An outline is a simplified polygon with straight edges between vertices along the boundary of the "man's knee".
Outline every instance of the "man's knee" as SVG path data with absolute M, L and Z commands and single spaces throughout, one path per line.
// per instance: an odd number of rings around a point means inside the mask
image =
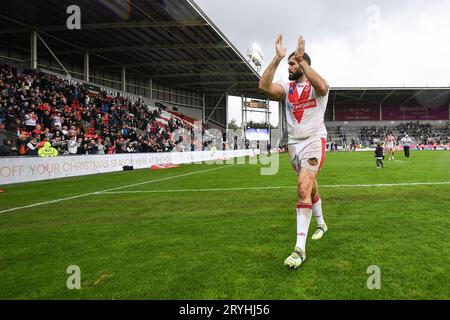
M 315 188 L 317 189 L 316 183 L 316 179 L 317 173 L 304 169 L 303 168 L 300 172 L 298 180 L 298 193 L 299 201 L 304 202 L 309 202 L 312 200 L 311 197 L 313 189 Z
M 309 183 L 301 183 L 298 187 L 298 196 L 300 201 L 303 202 L 307 201 L 312 200 L 313 194 L 313 186 Z

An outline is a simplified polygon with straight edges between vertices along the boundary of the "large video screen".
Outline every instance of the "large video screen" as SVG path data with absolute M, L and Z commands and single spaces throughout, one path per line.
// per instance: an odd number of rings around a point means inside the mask
M 269 129 L 265 128 L 248 128 L 245 133 L 246 139 L 248 139 L 250 141 L 269 141 L 270 139 L 270 134 Z

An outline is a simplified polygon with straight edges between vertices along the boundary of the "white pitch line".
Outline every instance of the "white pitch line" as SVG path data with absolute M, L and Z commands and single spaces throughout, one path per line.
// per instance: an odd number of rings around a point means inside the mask
M 296 189 L 298 186 L 270 186 L 266 187 L 252 187 L 244 188 L 246 187 L 230 188 L 222 188 L 200 189 L 183 189 L 161 190 L 146 190 L 107 192 L 96 193 L 98 194 L 128 194 L 151 193 L 166 193 L 189 192 L 205 192 L 228 191 L 242 191 L 259 190 L 282 189 Z M 450 185 L 450 182 L 420 182 L 416 183 L 405 183 L 383 184 L 367 184 L 345 185 L 319 185 L 319 188 L 351 188 L 374 187 L 382 187 L 405 186 L 430 185 Z
M 91 195 L 98 193 L 96 192 L 92 193 L 90 193 L 78 195 L 70 197 L 52 200 L 51 201 L 41 202 L 29 205 L 18 207 L 13 208 L 0 211 L 0 215 L 1 214 L 17 210 L 22 209 L 30 208 L 39 206 L 43 205 L 47 205 L 50 204 L 64 201 L 69 200 L 75 199 Z
M 319 184 L 319 188 L 328 188 L 353 187 L 388 187 L 403 186 L 434 185 L 450 185 L 450 181 L 448 182 L 427 182 L 407 183 L 402 183 L 382 184 L 367 184 L 347 185 L 326 185 L 320 186 Z
M 167 177 L 154 180 L 146 181 L 140 183 L 132 184 L 114 188 L 109 189 L 97 192 L 94 193 L 94 194 L 106 192 L 116 190 L 142 185 L 148 184 L 161 181 L 168 180 L 175 178 L 187 176 L 196 174 L 201 173 L 213 171 L 234 166 L 236 166 L 236 164 L 232 164 L 234 165 L 227 165 L 223 167 L 220 167 L 209 169 L 198 171 L 191 172 L 189 173 L 172 176 Z
M 8 209 L 0 211 L 0 214 L 2 214 L 22 209 L 30 208 L 50 204 L 70 200 L 88 196 L 105 193 L 106 192 L 128 188 L 157 182 L 176 178 L 181 177 L 217 170 L 230 167 L 236 165 L 227 165 L 227 166 L 197 171 L 179 175 L 166 177 L 158 179 L 143 182 L 134 184 L 127 185 L 119 187 L 107 189 L 100 191 L 89 193 L 63 198 L 42 202 L 32 204 Z

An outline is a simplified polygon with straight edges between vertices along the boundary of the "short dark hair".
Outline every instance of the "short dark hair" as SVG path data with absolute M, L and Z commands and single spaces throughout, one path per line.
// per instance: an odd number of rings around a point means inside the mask
M 304 54 L 304 58 L 311 67 L 311 59 L 309 55 L 305 52 Z M 288 60 L 290 60 L 295 54 L 295 52 L 293 52 L 289 55 Z

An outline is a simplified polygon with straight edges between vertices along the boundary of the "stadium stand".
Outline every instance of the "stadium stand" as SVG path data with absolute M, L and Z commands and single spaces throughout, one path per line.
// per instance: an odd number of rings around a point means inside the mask
M 17 139 L 5 139 L 3 145 L 12 145 L 13 150 L 3 155 L 38 155 L 38 151 L 48 141 L 61 154 L 101 154 L 143 152 L 169 152 L 181 141 L 174 141 L 172 135 L 175 130 L 182 128 L 189 130 L 194 139 L 195 119 L 176 112 L 167 112 L 163 104 L 157 108 L 148 106 L 139 100 L 134 103 L 122 96 L 113 97 L 104 92 L 94 92 L 85 88 L 82 83 L 47 74 L 36 70 L 19 70 L 12 65 L 2 64 L 0 72 L 0 122 L 9 136 L 14 135 Z M 203 125 L 202 132 L 205 136 L 207 126 Z
M 415 144 L 420 145 L 431 145 L 435 143 L 438 145 L 448 145 L 450 141 L 450 122 L 427 122 L 416 121 L 412 122 L 402 122 L 398 124 L 382 123 L 383 122 L 371 123 L 355 123 L 339 124 L 327 123 L 328 133 L 328 141 L 345 149 L 351 148 L 355 145 L 361 147 L 374 147 L 378 141 L 383 141 L 386 135 L 390 133 L 399 141 L 407 134 L 411 137 Z
M 383 141 L 387 134 L 392 133 L 399 141 L 406 133 L 412 138 L 415 144 L 420 145 L 430 144 L 449 145 L 449 117 L 450 91 L 448 87 L 437 87 L 407 88 L 403 87 L 391 88 L 377 88 L 331 88 L 325 118 L 328 134 L 328 142 L 343 149 L 374 147 L 379 140 Z

